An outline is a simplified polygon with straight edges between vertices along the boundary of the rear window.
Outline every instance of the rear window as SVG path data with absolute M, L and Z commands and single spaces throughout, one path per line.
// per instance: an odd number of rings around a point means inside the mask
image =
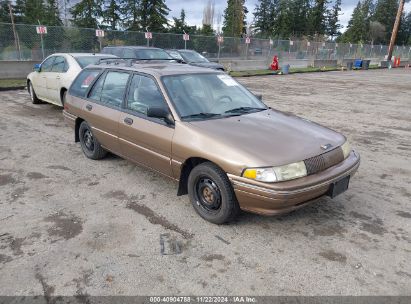
M 102 70 L 96 69 L 86 69 L 81 72 L 74 81 L 71 87 L 70 88 L 70 94 L 75 96 L 84 97 L 85 97 L 87 91 L 90 86 L 101 71 Z
M 95 56 L 83 56 L 79 57 L 75 57 L 76 60 L 82 69 L 89 65 L 93 65 L 98 63 L 100 59 L 109 58 L 113 58 L 113 57 Z

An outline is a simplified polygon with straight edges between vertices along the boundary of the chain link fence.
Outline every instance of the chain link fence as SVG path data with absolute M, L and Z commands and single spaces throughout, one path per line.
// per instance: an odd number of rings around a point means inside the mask
M 168 49 L 193 49 L 213 60 L 224 59 L 270 59 L 274 54 L 283 60 L 309 60 L 319 59 L 323 60 L 332 59 L 341 61 L 345 59 L 366 58 L 375 61 L 383 60 L 388 51 L 388 46 L 384 45 L 349 44 L 326 42 L 275 40 L 251 38 L 248 45 L 245 38 L 224 37 L 223 42 L 219 43 L 216 36 L 209 36 L 191 35 L 188 41 L 183 41 L 183 34 L 161 33 L 154 33 L 148 43 L 144 32 L 105 30 L 105 35 L 101 38 L 96 37 L 96 29 L 67 27 L 47 26 L 47 33 L 42 35 L 38 34 L 35 25 L 16 24 L 14 32 L 12 25 L 7 23 L 0 23 L 0 60 L 41 60 L 52 53 L 61 52 L 100 52 L 103 47 L 110 45 L 133 45 L 150 46 Z M 411 58 L 411 46 L 395 46 L 393 55 L 406 59 Z

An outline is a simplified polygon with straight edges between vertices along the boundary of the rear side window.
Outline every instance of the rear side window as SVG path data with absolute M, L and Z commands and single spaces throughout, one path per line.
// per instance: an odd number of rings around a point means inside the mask
M 63 56 L 57 56 L 53 64 L 51 71 L 54 72 L 62 73 L 67 71 L 66 69 L 65 71 L 66 62 Z
M 72 95 L 81 97 L 85 97 L 87 91 L 90 86 L 94 80 L 98 75 L 100 72 L 100 70 L 93 69 L 86 69 L 81 72 L 75 80 L 72 85 L 70 89 L 70 94 Z
M 129 77 L 129 73 L 114 71 L 109 71 L 105 77 L 101 77 L 96 83 L 90 93 L 89 98 L 103 103 L 115 107 L 121 107 L 124 97 Z
M 50 72 L 54 62 L 56 58 L 54 55 L 53 57 L 51 57 L 45 60 L 41 65 L 41 72 Z

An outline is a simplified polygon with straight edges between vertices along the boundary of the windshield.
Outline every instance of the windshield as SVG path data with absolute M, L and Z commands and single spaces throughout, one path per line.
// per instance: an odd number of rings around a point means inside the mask
M 76 60 L 82 69 L 89 65 L 93 64 L 97 64 L 100 59 L 107 58 L 115 58 L 117 57 L 112 57 L 96 56 L 92 55 L 94 56 L 87 56 L 75 57 Z
M 228 75 L 222 74 L 208 73 L 210 74 L 195 74 L 181 75 L 163 76 L 162 80 L 173 103 L 182 120 L 201 119 L 209 119 L 250 113 L 265 110 L 266 106 L 250 92 Z
M 190 51 L 180 51 L 180 53 L 186 62 L 195 62 L 193 63 L 199 62 L 197 63 L 205 62 L 209 62 L 205 57 L 200 54 L 196 52 Z
M 168 59 L 172 60 L 173 59 L 168 53 L 163 50 L 159 49 L 140 49 L 136 50 L 136 58 L 139 59 L 156 59 L 163 60 Z

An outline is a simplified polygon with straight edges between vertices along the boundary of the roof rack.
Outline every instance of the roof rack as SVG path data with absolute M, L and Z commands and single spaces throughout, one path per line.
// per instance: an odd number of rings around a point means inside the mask
M 118 64 L 126 62 L 126 66 L 130 66 L 134 63 L 140 63 L 150 61 L 174 61 L 180 63 L 182 63 L 182 61 L 178 59 L 170 58 L 172 59 L 156 58 L 149 58 L 145 59 L 131 58 L 122 57 L 119 57 L 115 58 L 100 58 L 98 62 L 96 64 L 98 65 L 103 62 L 107 64 L 111 64 L 118 65 Z

